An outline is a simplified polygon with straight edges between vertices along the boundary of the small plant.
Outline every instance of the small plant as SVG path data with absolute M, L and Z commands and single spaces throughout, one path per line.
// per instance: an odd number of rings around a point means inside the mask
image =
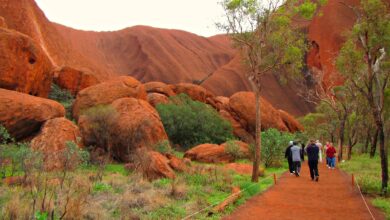
M 233 137 L 231 124 L 220 116 L 217 111 L 210 106 L 201 102 L 193 101 L 187 94 L 178 94 L 180 95 L 170 97 L 170 103 L 166 104 L 159 104 L 156 108 L 159 113 L 165 129 L 169 137 L 173 144 L 177 144 L 186 149 L 204 143 L 213 143 L 220 144 Z
M 234 140 L 229 140 L 231 141 L 227 141 L 225 149 L 225 152 L 232 156 L 234 160 L 240 159 L 244 157 L 243 151 L 242 153 L 240 147 Z
M 281 166 L 282 163 L 284 159 L 284 153 L 287 146 L 289 142 L 295 140 L 295 136 L 293 135 L 294 134 L 281 132 L 276 129 L 272 128 L 265 131 L 261 133 L 262 143 L 262 151 L 261 149 L 262 159 L 266 167 L 276 167 Z
M 4 126 L 0 124 L 0 144 L 5 144 L 10 142 L 14 142 L 14 140 L 8 132 L 8 131 Z
M 66 117 L 71 120 L 73 119 L 72 114 L 72 106 L 74 101 L 74 97 L 72 96 L 71 92 L 65 89 L 62 89 L 57 85 L 53 83 L 51 85 L 51 90 L 49 94 L 49 99 L 55 100 L 63 105 L 66 111 Z
M 98 182 L 94 184 L 93 187 L 93 192 L 103 192 L 112 191 L 113 189 L 111 185 L 99 182 Z
M 154 149 L 163 154 L 167 154 L 172 153 L 172 149 L 168 140 L 164 140 L 159 142 L 154 146 Z

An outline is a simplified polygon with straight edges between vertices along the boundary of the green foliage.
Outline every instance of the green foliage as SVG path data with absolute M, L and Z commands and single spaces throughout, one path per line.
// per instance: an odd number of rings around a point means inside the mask
M 262 142 L 262 146 L 261 150 L 262 156 L 262 162 L 263 160 L 265 166 L 267 167 L 276 166 L 281 166 L 284 159 L 284 156 L 285 150 L 288 145 L 289 141 L 291 141 L 295 140 L 295 136 L 293 135 L 294 134 L 281 132 L 276 129 L 272 128 L 265 131 L 261 133 Z
M 0 144 L 5 144 L 9 142 L 14 142 L 14 140 L 8 132 L 6 128 L 2 125 L 0 123 Z
M 379 198 L 379 197 L 372 200 L 372 204 L 376 207 L 377 207 L 383 211 L 384 211 L 386 218 L 386 219 L 390 219 L 390 199 L 388 198 Z
M 75 142 L 71 141 L 67 141 L 66 143 L 65 141 L 66 148 L 64 152 L 63 150 L 63 156 L 65 161 L 69 161 L 68 165 L 71 167 L 76 167 L 80 165 L 87 165 L 89 161 L 90 157 L 90 155 L 88 151 L 80 148 Z
M 35 220 L 47 220 L 48 218 L 48 214 L 47 212 L 43 212 L 37 211 L 35 214 Z
M 180 94 L 176 96 L 170 97 L 170 103 L 157 105 L 157 110 L 161 118 L 162 122 L 171 142 L 187 149 L 187 148 L 204 143 L 215 143 L 219 144 L 224 142 L 229 139 L 233 138 L 232 132 L 232 128 L 229 122 L 223 119 L 213 108 L 206 104 L 197 101 L 193 101 L 187 94 Z
M 49 94 L 49 99 L 55 100 L 63 105 L 66 111 L 66 117 L 71 120 L 72 118 L 73 120 L 72 113 L 72 107 L 74 100 L 74 98 L 70 92 L 71 91 L 65 90 L 67 89 L 62 89 L 57 85 L 53 83 L 51 85 L 51 90 Z
M 170 153 L 172 153 L 172 149 L 168 140 L 164 140 L 159 142 L 154 146 L 154 149 L 163 154 Z
M 96 182 L 93 186 L 93 189 L 92 189 L 94 193 L 102 192 L 106 192 L 114 190 L 113 189 L 111 185 L 100 182 Z
M 317 4 L 314 3 L 310 1 L 306 1 L 300 5 L 296 8 L 296 12 L 300 14 L 303 18 L 308 19 L 312 19 L 317 9 Z M 319 3 L 323 4 L 323 1 Z
M 226 142 L 225 152 L 232 156 L 234 159 L 235 160 L 240 159 L 244 157 L 244 154 L 241 152 L 240 147 L 234 140 L 230 140 Z

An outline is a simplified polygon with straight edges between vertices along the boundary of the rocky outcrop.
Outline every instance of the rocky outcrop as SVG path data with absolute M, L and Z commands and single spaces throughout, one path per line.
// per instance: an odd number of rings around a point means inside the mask
M 176 176 L 174 172 L 170 166 L 169 165 L 169 161 L 166 157 L 159 153 L 154 151 L 150 151 L 149 153 L 148 151 L 150 162 L 149 166 L 150 165 L 145 171 L 146 176 L 151 180 L 161 178 L 168 178 L 172 179 L 176 178 Z
M 72 141 L 77 144 L 80 141 L 81 137 L 78 127 L 70 121 L 65 118 L 56 118 L 48 120 L 44 123 L 39 134 L 31 141 L 31 148 L 39 151 L 43 153 L 44 158 L 44 165 L 47 170 L 52 170 L 59 169 L 63 167 L 65 162 L 64 151 L 67 147 L 65 142 Z
M 34 96 L 47 97 L 50 90 L 50 86 L 52 81 L 52 65 L 46 54 L 36 42 L 29 37 L 16 31 L 0 28 L 0 88 L 26 93 Z
M 237 119 L 244 128 L 254 136 L 256 125 L 256 118 L 255 97 L 254 93 L 250 92 L 239 92 L 230 97 L 229 105 L 231 110 L 231 114 Z M 272 106 L 269 102 L 262 98 L 261 99 L 261 116 L 262 130 L 270 128 L 275 128 L 281 131 L 288 131 L 288 129 L 282 120 L 278 111 L 272 107 Z
M 12 136 L 19 140 L 30 136 L 40 130 L 42 124 L 47 120 L 59 117 L 63 117 L 65 114 L 65 110 L 62 105 L 54 101 L 25 94 L 9 90 L 0 89 L 0 124 L 6 127 Z
M 144 86 L 147 93 L 157 93 L 162 94 L 169 97 L 175 95 L 175 93 L 172 89 L 171 86 L 166 84 L 162 82 L 147 82 L 149 83 L 145 83 Z
M 116 100 L 121 98 L 130 97 L 146 100 L 147 96 L 143 85 L 137 80 L 131 77 L 124 77 L 119 77 L 112 80 L 101 83 L 84 89 L 79 92 L 73 106 L 73 114 L 74 118 L 78 119 L 80 112 L 94 106 L 98 105 L 109 104 Z
M 72 95 L 75 95 L 80 91 L 86 88 L 94 85 L 99 84 L 99 80 L 91 73 L 87 71 L 83 71 L 79 70 L 69 67 L 63 67 L 57 72 L 55 74 L 54 82 L 59 86 L 64 89 L 70 91 Z
M 177 94 L 184 93 L 188 95 L 191 99 L 205 103 L 209 103 L 210 101 L 214 96 L 213 94 L 201 86 L 189 83 L 178 83 L 180 84 L 171 85 L 172 90 Z
M 0 28 L 7 28 L 8 27 L 4 18 L 0 16 Z
M 159 104 L 167 104 L 169 102 L 169 98 L 166 96 L 162 94 L 158 93 L 148 93 L 147 97 L 147 101 L 154 107 L 155 107 Z
M 143 100 L 132 98 L 122 98 L 113 102 L 111 105 L 118 115 L 115 118 L 108 126 L 106 135 L 109 135 L 111 141 L 110 146 L 97 146 L 103 148 L 110 148 L 112 156 L 117 160 L 123 162 L 128 162 L 135 149 L 144 148 L 152 149 L 157 143 L 168 139 L 158 113 L 150 104 Z M 94 135 L 91 131 L 92 127 L 90 119 L 86 116 L 82 115 L 79 121 L 79 126 L 86 145 L 97 145 L 102 142 L 96 140 L 103 137 Z
M 170 154 L 167 154 L 166 156 L 169 160 L 169 166 L 174 170 L 178 172 L 185 172 L 189 171 L 189 167 L 184 161 L 184 160 L 179 158 L 174 155 Z
M 290 132 L 294 132 L 292 133 L 299 131 L 303 131 L 304 129 L 302 125 L 292 116 L 288 113 L 282 110 L 278 110 L 280 114 L 280 116 L 282 120 Z
M 210 163 L 226 163 L 234 161 L 234 156 L 229 153 L 228 152 L 227 147 L 229 143 L 225 143 L 220 145 L 212 144 L 203 144 L 196 146 L 185 152 L 184 157 L 184 158 L 188 158 L 195 161 Z M 249 146 L 245 143 L 240 141 L 236 141 L 231 144 L 235 144 L 238 148 L 243 157 L 249 158 Z

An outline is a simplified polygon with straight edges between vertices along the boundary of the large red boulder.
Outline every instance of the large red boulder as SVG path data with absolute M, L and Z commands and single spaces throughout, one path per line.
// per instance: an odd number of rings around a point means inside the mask
M 70 91 L 72 95 L 76 95 L 79 91 L 91 86 L 95 85 L 99 83 L 99 80 L 91 73 L 87 71 L 83 71 L 79 70 L 69 67 L 63 67 L 57 72 L 55 74 L 54 82 L 62 88 Z
M 104 82 L 84 89 L 79 92 L 73 106 L 73 116 L 78 119 L 80 112 L 94 106 L 104 104 L 109 104 L 116 100 L 121 98 L 130 97 L 146 100 L 147 96 L 143 85 L 137 80 L 132 77 L 126 76 L 122 76 L 109 81 Z
M 167 158 L 163 155 L 158 152 L 153 151 L 149 151 L 151 152 L 148 152 L 150 160 L 150 166 L 145 170 L 146 172 L 146 176 L 151 180 L 161 178 L 167 178 L 174 179 L 176 176 L 174 172 L 170 166 L 169 165 L 169 159 Z
M 205 103 L 208 103 L 214 96 L 213 94 L 204 88 L 198 85 L 193 84 L 189 83 L 178 83 L 180 84 L 172 85 L 171 86 L 172 90 L 177 94 L 184 93 L 188 95 L 191 99 Z
M 144 84 L 146 92 L 149 93 L 159 93 L 169 97 L 175 95 L 175 93 L 170 86 L 162 82 L 149 82 Z
M 97 146 L 104 148 L 111 147 L 111 152 L 116 160 L 126 162 L 130 161 L 134 150 L 141 148 L 147 148 L 152 149 L 157 143 L 168 139 L 167 134 L 166 134 L 160 118 L 156 110 L 147 102 L 143 100 L 132 98 L 122 98 L 113 102 L 111 105 L 117 113 L 116 120 L 109 124 L 107 130 L 111 140 L 111 146 Z M 95 139 L 101 137 L 91 137 L 92 133 L 91 131 L 92 127 L 90 120 L 86 115 L 81 115 L 79 122 L 79 126 L 81 130 L 85 145 L 95 145 L 99 142 Z
M 52 65 L 46 54 L 38 44 L 29 37 L 16 31 L 0 28 L 0 88 L 21 92 L 36 96 L 47 97 L 50 90 L 52 79 Z
M 229 104 L 233 117 L 238 118 L 242 126 L 249 132 L 253 135 L 255 134 L 256 122 L 256 117 L 255 96 L 253 92 L 238 92 L 231 96 L 230 99 Z M 262 130 L 270 128 L 275 128 L 281 131 L 288 131 L 288 129 L 282 120 L 278 111 L 267 101 L 263 98 L 261 98 L 261 116 Z
M 224 110 L 220 110 L 219 113 L 224 119 L 230 122 L 233 129 L 233 134 L 245 142 L 250 143 L 254 143 L 254 139 L 252 135 L 246 130 L 243 127 L 228 111 Z
M 4 89 L 0 89 L 0 123 L 7 128 L 11 135 L 17 139 L 20 139 L 32 136 L 34 133 L 38 132 L 42 124 L 46 121 L 53 118 L 62 117 L 65 115 L 65 108 L 60 104 L 51 100 L 28 95 L 26 94 Z
M 159 104 L 165 104 L 169 103 L 169 98 L 166 96 L 162 94 L 158 93 L 148 93 L 147 98 L 148 102 L 154 107 L 155 107 Z
M 45 168 L 48 170 L 52 170 L 62 168 L 64 164 L 65 158 L 63 153 L 66 148 L 66 142 L 71 141 L 75 143 L 79 142 L 81 136 L 78 127 L 70 121 L 65 118 L 61 117 L 61 118 L 50 119 L 44 123 L 39 134 L 31 141 L 31 148 L 39 151 L 43 153 L 44 159 Z
M 303 131 L 304 129 L 302 125 L 292 116 L 288 113 L 282 110 L 278 110 L 283 121 L 291 133 L 292 132 Z
M 7 28 L 7 25 L 5 20 L 1 15 L 0 17 L 0 28 Z
M 231 162 L 235 160 L 234 156 L 228 153 L 227 147 L 228 143 L 225 143 L 221 145 L 211 144 L 203 144 L 196 146 L 185 152 L 184 157 L 185 158 L 189 158 L 189 159 L 201 162 L 212 163 L 226 163 Z M 249 157 L 249 146 L 245 143 L 240 141 L 236 141 L 231 144 L 235 144 L 238 148 L 240 152 L 240 154 L 244 157 Z

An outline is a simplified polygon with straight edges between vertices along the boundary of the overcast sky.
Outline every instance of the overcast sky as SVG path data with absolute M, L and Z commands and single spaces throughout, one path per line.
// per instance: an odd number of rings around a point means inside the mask
M 107 31 L 117 30 L 136 25 L 145 25 L 163 28 L 185 30 L 203 36 L 211 36 L 222 32 L 215 27 L 215 23 L 221 18 L 222 12 L 222 8 L 218 4 L 219 0 L 36 0 L 37 3 L 51 21 L 75 28 L 84 30 Z

